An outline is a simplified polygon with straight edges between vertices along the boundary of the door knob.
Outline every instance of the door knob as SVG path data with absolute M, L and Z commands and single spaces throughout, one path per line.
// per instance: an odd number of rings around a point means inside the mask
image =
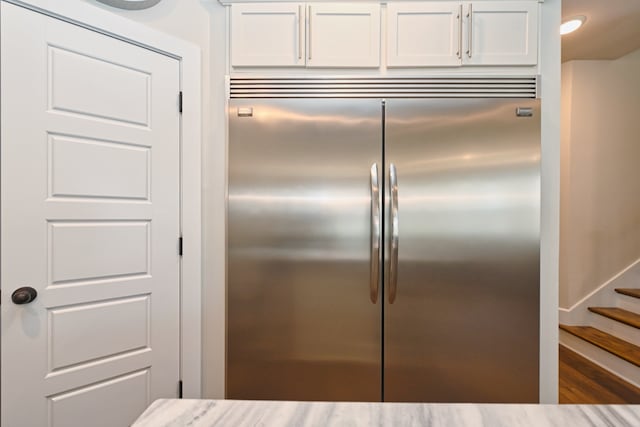
M 11 298 L 14 303 L 20 305 L 29 303 L 35 300 L 37 296 L 37 292 L 34 288 L 30 287 L 22 287 L 15 290 L 12 294 Z

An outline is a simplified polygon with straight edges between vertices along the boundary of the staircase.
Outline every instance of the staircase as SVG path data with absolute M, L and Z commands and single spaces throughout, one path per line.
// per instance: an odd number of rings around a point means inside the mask
M 628 381 L 636 386 L 640 386 L 640 289 L 632 288 L 616 288 L 615 307 L 588 307 L 589 313 L 586 317 L 588 325 L 576 326 L 561 324 L 560 340 L 562 344 L 574 350 L 620 377 Z

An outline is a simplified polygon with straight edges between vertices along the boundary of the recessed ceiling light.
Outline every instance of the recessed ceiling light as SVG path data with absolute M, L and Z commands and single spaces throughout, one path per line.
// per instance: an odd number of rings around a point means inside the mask
M 586 20 L 586 16 L 575 16 L 561 24 L 560 30 L 560 34 L 563 35 L 571 33 L 578 29 L 584 24 Z

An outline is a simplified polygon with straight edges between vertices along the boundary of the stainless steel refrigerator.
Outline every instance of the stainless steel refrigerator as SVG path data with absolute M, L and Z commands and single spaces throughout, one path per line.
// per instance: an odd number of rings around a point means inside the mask
M 535 79 L 444 81 L 402 80 L 392 86 L 388 81 L 278 80 L 240 79 L 232 88 L 229 107 L 226 397 L 237 399 L 387 401 L 424 402 L 538 402 L 539 338 L 540 104 L 535 94 Z

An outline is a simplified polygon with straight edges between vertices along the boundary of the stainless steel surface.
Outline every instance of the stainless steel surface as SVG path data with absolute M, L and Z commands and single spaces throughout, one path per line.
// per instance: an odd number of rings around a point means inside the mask
M 253 109 L 250 107 L 246 107 L 244 108 L 239 108 L 237 109 L 237 113 L 238 117 L 252 117 L 253 115 Z
M 393 304 L 395 300 L 397 291 L 398 261 L 399 232 L 398 211 L 398 195 L 397 172 L 396 167 L 392 162 L 389 166 L 389 187 L 390 195 L 389 206 L 391 230 L 391 235 L 389 241 L 389 254 L 390 259 L 389 266 L 389 303 Z
M 516 115 L 519 117 L 531 117 L 533 114 L 533 109 L 529 108 L 521 107 L 517 107 L 516 110 Z
M 305 99 L 316 98 L 320 99 L 323 98 L 327 99 L 346 98 L 356 99 L 369 98 L 377 99 L 381 97 L 389 97 L 415 99 L 416 98 L 459 98 L 461 99 L 474 98 L 484 99 L 489 98 L 522 98 L 521 94 L 513 93 L 500 93 L 480 91 L 476 93 L 457 93 L 449 91 L 445 91 L 441 93 L 434 91 L 427 93 L 413 94 L 415 93 L 403 93 L 399 91 L 391 93 L 386 91 L 384 94 L 376 93 L 368 93 L 336 92 L 332 94 L 321 91 L 313 91 L 307 94 L 302 94 L 297 92 L 287 93 L 282 92 L 276 93 L 270 92 L 262 94 L 246 94 L 238 93 L 231 97 L 238 99 L 244 98 L 259 99 L 257 98 L 268 99 L 283 99 L 300 98 Z
M 468 16 L 467 14 L 468 20 L 468 48 L 467 53 L 469 58 L 472 58 L 472 53 L 473 31 L 473 5 L 469 3 Z
M 229 117 L 228 280 L 227 297 L 227 398 L 252 399 L 335 400 L 380 400 L 383 372 L 385 401 L 441 402 L 538 402 L 539 291 L 540 113 L 538 99 L 393 99 L 386 100 L 385 163 L 381 166 L 383 145 L 380 99 L 231 99 Z M 379 277 L 383 275 L 389 295 L 383 307 L 377 305 Z M 384 206 L 377 205 L 384 170 L 389 170 L 389 184 L 384 190 Z M 378 238 L 381 208 L 385 213 L 384 240 Z M 253 117 L 238 117 L 238 110 L 253 107 Z M 517 111 L 532 110 L 532 117 L 517 117 Z M 375 264 L 383 247 L 384 265 Z
M 303 6 L 299 4 L 298 9 L 298 20 L 297 24 L 298 34 L 298 44 L 297 42 L 298 59 L 301 60 L 302 58 L 303 31 L 304 27 L 303 16 Z
M 232 100 L 229 109 L 227 312 L 227 362 L 226 397 L 239 399 L 333 400 L 378 401 L 381 397 L 381 306 L 370 302 L 371 246 L 371 165 L 382 161 L 382 131 L 380 102 L 376 100 Z M 237 108 L 253 107 L 253 117 L 238 117 Z
M 370 263 L 371 267 L 370 274 L 370 296 L 371 302 L 375 304 L 378 300 L 380 276 L 380 262 L 381 230 L 382 226 L 381 221 L 381 215 L 379 181 L 379 175 L 377 163 L 374 163 L 371 167 L 370 173 L 371 189 L 371 250 Z
M 397 167 L 398 200 L 402 210 L 399 218 L 399 238 L 398 293 L 394 304 L 384 303 L 384 399 L 391 401 L 454 402 L 538 402 L 539 334 L 540 111 L 538 100 L 413 100 L 387 99 L 386 111 L 385 161 Z M 519 118 L 514 115 L 516 107 L 534 108 L 533 118 Z M 386 188 L 385 200 L 391 195 Z M 386 220 L 392 217 L 387 210 Z
M 457 54 L 458 59 L 462 59 L 462 51 L 463 29 L 463 8 L 462 3 L 460 6 L 459 4 L 459 9 L 457 17 L 458 23 L 458 50 L 456 56 Z
M 471 77 L 467 76 L 458 78 L 447 77 L 409 78 L 370 78 L 312 77 L 278 78 L 234 76 L 230 79 L 230 98 L 350 98 L 372 98 L 399 97 L 414 98 L 421 97 L 446 98 L 493 97 L 536 98 L 537 76 L 487 77 Z

